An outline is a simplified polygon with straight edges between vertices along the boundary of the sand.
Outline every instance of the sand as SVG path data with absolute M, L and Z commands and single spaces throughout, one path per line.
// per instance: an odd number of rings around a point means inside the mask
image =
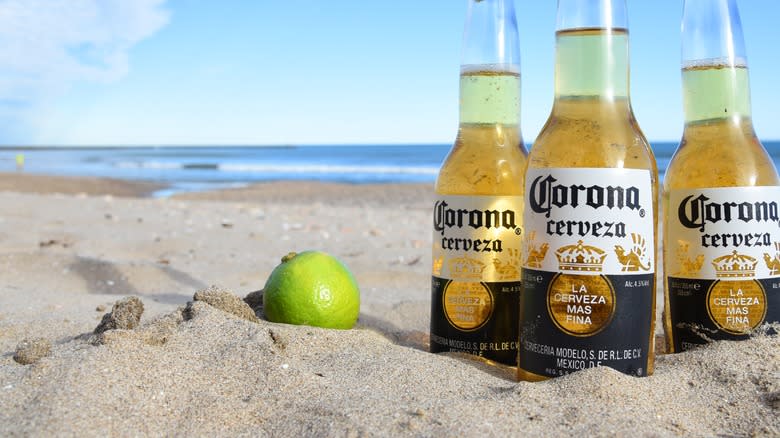
M 682 354 L 657 356 L 654 376 L 633 378 L 606 368 L 592 369 L 542 383 L 515 382 L 509 375 L 462 356 L 427 353 L 430 300 L 430 203 L 433 189 L 428 185 L 359 186 L 310 183 L 265 183 L 245 189 L 157 199 L 139 197 L 155 189 L 142 184 L 58 178 L 5 174 L 0 176 L 0 284 L 0 435 L 104 435 L 403 436 L 500 435 L 549 436 L 574 434 L 604 436 L 780 436 L 780 338 L 765 336 L 742 342 L 719 342 Z M 360 319 L 355 329 L 344 331 L 285 325 L 250 318 L 237 299 L 261 288 L 282 255 L 306 249 L 322 249 L 339 257 L 353 270 L 363 292 Z M 141 300 L 144 309 L 138 327 L 93 333 L 117 301 L 131 295 Z M 40 345 L 32 364 L 22 365 L 14 359 L 18 346 Z

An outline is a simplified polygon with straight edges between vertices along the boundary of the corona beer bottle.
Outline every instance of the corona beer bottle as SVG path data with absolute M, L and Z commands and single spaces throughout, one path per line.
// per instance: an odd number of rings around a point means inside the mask
M 757 138 L 752 125 L 747 64 L 739 14 L 735 0 L 685 0 L 682 27 L 682 73 L 685 125 L 682 140 L 669 165 L 664 179 L 665 327 L 668 351 L 680 352 L 710 340 L 747 338 L 749 333 L 767 321 L 780 321 L 780 221 L 778 210 L 780 202 L 780 180 L 771 159 Z
M 522 229 L 522 173 L 527 159 L 520 131 L 520 79 L 519 44 L 513 0 L 470 0 L 464 37 L 460 82 L 460 100 L 459 129 L 455 143 L 442 165 L 435 186 L 435 202 L 433 214 L 431 352 L 463 352 L 483 359 L 490 363 L 515 369 L 517 361 L 518 311 L 520 288 L 520 248 Z
M 654 156 L 634 117 L 629 97 L 629 57 L 626 1 L 622 0 L 559 0 L 556 38 L 555 99 L 551 115 L 530 151 L 524 186 L 525 210 L 524 219 L 525 235 L 520 319 L 519 376 L 521 380 L 541 380 L 596 366 L 608 366 L 629 375 L 644 376 L 652 373 L 654 346 L 657 192 L 657 171 Z

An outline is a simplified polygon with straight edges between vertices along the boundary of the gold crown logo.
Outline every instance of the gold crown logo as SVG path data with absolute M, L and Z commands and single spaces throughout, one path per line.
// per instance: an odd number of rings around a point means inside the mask
M 448 261 L 451 277 L 458 279 L 478 279 L 482 277 L 482 274 L 486 267 L 485 264 L 477 260 L 464 257 L 458 257 Z
M 597 272 L 602 271 L 602 266 L 607 254 L 604 250 L 590 245 L 584 245 L 582 239 L 575 245 L 569 245 L 559 248 L 555 253 L 558 260 L 560 270 L 573 271 Z
M 735 249 L 732 253 L 713 259 L 712 264 L 716 272 L 716 277 L 724 278 L 733 277 L 753 277 L 755 274 L 755 268 L 758 262 L 756 258 L 743 254 L 739 254 Z

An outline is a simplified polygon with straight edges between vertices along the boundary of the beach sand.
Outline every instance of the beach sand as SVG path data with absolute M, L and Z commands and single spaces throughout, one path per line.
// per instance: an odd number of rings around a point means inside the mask
M 761 336 L 745 342 L 718 342 L 687 353 L 657 356 L 654 376 L 633 378 L 607 368 L 592 369 L 541 383 L 519 383 L 500 371 L 459 355 L 428 353 L 432 187 L 428 185 L 344 185 L 301 182 L 259 184 L 246 189 L 182 195 L 166 199 L 139 198 L 157 187 L 117 181 L 1 174 L 0 191 L 0 435 L 83 435 L 432 436 L 472 435 L 553 436 L 560 435 L 631 436 L 780 436 L 780 338 Z M 249 321 L 197 300 L 182 311 L 196 292 L 214 284 L 241 297 L 262 288 L 266 278 L 286 252 L 320 248 L 342 259 L 353 271 L 362 289 L 361 317 L 355 329 L 343 331 Z M 144 309 L 138 328 L 109 330 L 96 337 L 92 333 L 115 302 L 130 295 L 140 298 Z M 41 338 L 28 345 L 29 366 L 13 360 L 19 343 Z

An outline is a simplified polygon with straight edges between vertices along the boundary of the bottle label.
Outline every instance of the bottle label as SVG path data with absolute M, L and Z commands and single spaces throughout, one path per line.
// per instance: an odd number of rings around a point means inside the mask
M 655 251 L 652 179 L 649 170 L 626 169 L 555 168 L 529 168 L 526 175 L 525 235 L 523 262 L 523 292 L 521 296 L 520 318 L 521 328 L 519 369 L 539 376 L 552 377 L 595 366 L 609 366 L 625 373 L 641 376 L 646 374 L 650 353 L 650 341 L 654 319 L 654 295 Z
M 780 205 L 780 187 L 731 187 L 727 188 L 684 189 L 670 191 L 667 226 L 666 271 L 672 346 L 675 351 L 683 351 L 712 340 L 731 339 L 744 339 L 763 322 L 780 322 Z
M 473 196 L 437 195 L 433 213 L 432 307 L 431 316 L 431 352 L 455 351 L 468 353 L 511 366 L 517 366 L 518 315 L 521 273 L 520 264 L 522 233 L 522 196 Z

